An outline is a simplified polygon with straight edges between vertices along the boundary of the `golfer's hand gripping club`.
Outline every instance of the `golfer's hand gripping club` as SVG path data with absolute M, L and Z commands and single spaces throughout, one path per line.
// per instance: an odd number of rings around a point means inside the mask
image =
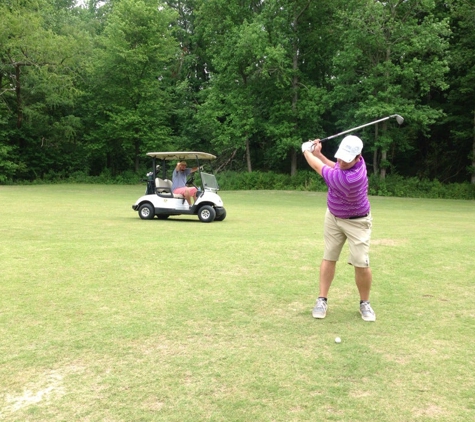
M 312 141 L 307 141 L 302 144 L 302 153 L 304 153 L 306 151 L 313 152 L 314 146 L 314 142 Z

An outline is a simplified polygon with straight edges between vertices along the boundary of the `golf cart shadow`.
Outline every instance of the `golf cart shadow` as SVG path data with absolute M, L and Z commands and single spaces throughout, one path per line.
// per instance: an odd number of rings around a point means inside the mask
M 201 221 L 196 219 L 186 218 L 185 218 L 178 216 L 169 216 L 171 217 L 167 219 L 167 222 L 172 223 L 201 223 Z

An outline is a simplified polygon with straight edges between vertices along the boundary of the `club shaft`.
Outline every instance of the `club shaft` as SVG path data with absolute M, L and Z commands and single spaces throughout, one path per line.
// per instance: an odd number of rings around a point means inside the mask
M 320 140 L 321 142 L 332 139 L 339 136 L 355 131 L 359 129 L 385 121 L 391 118 L 398 117 L 398 116 L 399 115 L 395 114 L 394 115 L 388 116 L 378 120 L 350 129 L 328 137 L 324 138 Z

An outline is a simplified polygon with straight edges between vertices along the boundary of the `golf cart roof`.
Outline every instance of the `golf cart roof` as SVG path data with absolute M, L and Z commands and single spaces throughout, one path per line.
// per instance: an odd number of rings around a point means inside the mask
M 162 160 L 192 160 L 196 159 L 205 160 L 213 160 L 217 157 L 208 153 L 200 152 L 186 151 L 184 152 L 150 152 L 145 155 L 150 157 L 155 158 Z

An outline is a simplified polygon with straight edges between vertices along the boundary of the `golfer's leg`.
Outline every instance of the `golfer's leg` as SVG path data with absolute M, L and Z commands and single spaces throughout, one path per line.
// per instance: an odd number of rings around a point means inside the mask
M 369 301 L 370 292 L 371 288 L 372 280 L 372 273 L 370 267 L 355 267 L 355 279 L 356 283 L 360 296 L 360 300 Z
M 319 297 L 323 297 L 327 298 L 330 287 L 335 275 L 336 261 L 330 261 L 323 259 L 320 267 L 319 292 Z
M 190 194 L 188 189 L 186 189 L 184 195 L 185 199 L 190 206 L 191 206 L 191 201 Z
M 327 298 L 330 287 L 335 275 L 336 267 L 336 263 L 338 260 L 343 246 L 346 240 L 346 237 L 339 227 L 337 220 L 327 209 L 325 216 L 324 229 L 324 242 L 325 244 L 323 258 L 320 268 L 320 291 L 319 296 Z

